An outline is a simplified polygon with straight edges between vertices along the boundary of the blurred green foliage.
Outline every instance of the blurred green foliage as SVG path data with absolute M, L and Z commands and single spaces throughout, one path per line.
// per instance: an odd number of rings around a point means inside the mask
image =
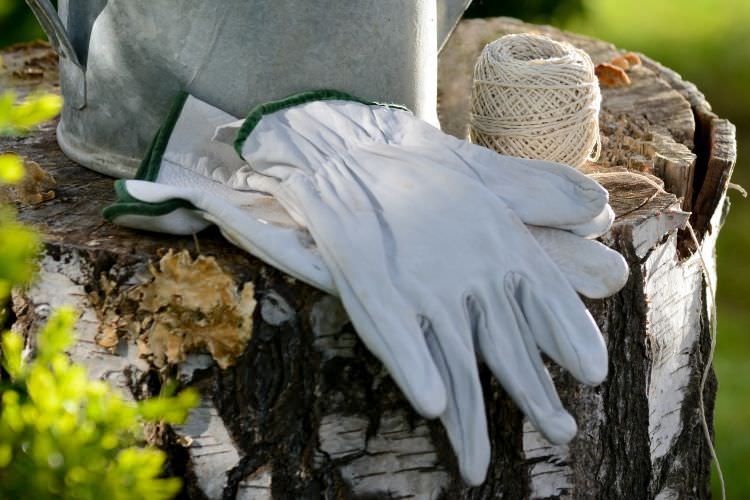
M 36 94 L 19 101 L 16 93 L 12 91 L 7 91 L 0 95 L 0 135 L 18 135 L 28 132 L 33 126 L 53 118 L 60 112 L 62 101 L 58 95 L 50 94 Z
M 750 187 L 750 165 L 744 155 L 750 148 L 750 99 L 746 96 L 750 88 L 750 3 L 746 0 L 635 0 L 628 2 L 613 0 L 531 0 L 524 2 L 505 0 L 475 0 L 467 15 L 474 17 L 505 15 L 535 22 L 546 22 L 613 42 L 621 47 L 642 52 L 680 72 L 704 92 L 718 114 L 733 121 L 738 127 L 739 161 L 734 174 L 734 182 Z M 750 336 L 747 331 L 750 324 L 750 260 L 747 256 L 750 248 L 750 203 L 733 194 L 733 207 L 718 243 L 718 299 L 719 322 L 718 347 L 715 364 L 720 385 L 715 420 L 718 453 L 726 476 L 730 498 L 750 498 L 750 475 L 745 472 L 750 464 L 750 404 L 746 401 L 750 390 Z M 22 0 L 0 0 L 0 45 L 39 38 L 41 33 Z M 4 268 L 0 251 L 0 281 Z
M 750 150 L 750 100 L 747 96 L 750 89 L 750 2 L 742 0 L 632 0 L 626 3 L 616 0 L 585 0 L 584 16 L 569 19 L 562 27 L 610 41 L 621 47 L 644 53 L 681 73 L 686 79 L 695 83 L 704 93 L 718 115 L 729 119 L 737 126 L 738 160 L 732 181 L 750 188 L 750 163 L 746 155 Z M 715 416 L 716 447 L 727 485 L 728 498 L 750 498 L 750 475 L 746 473 L 750 463 L 750 361 L 750 258 L 750 200 L 745 200 L 736 192 L 730 192 L 732 207 L 718 242 L 718 332 L 717 349 L 714 365 L 719 383 L 719 388 Z M 714 495 L 720 492 L 714 480 Z
M 584 11 L 584 0 L 527 0 L 523 1 L 511 0 L 473 0 L 464 17 L 479 18 L 501 16 L 515 17 L 532 22 L 559 23 L 572 17 L 581 15 Z
M 23 0 L 0 0 L 0 48 L 13 43 L 35 39 L 44 38 L 43 32 Z
M 39 238 L 35 231 L 17 222 L 13 208 L 0 205 L 0 328 L 5 324 L 5 306 L 11 287 L 28 283 L 31 279 L 35 268 L 35 261 L 39 248 Z M 57 115 L 61 109 L 62 101 L 59 96 L 46 94 L 32 95 L 20 101 L 14 92 L 7 91 L 0 94 L 0 135 L 17 134 L 28 130 L 36 124 L 50 119 Z M 0 155 L 0 183 L 12 183 L 21 180 L 23 173 L 23 163 L 16 155 L 5 153 Z
M 23 357 L 24 339 L 16 333 L 7 332 L 2 335 L 2 366 L 11 379 L 0 385 L 0 498 L 67 499 L 96 500 L 101 499 L 124 500 L 136 499 L 165 500 L 173 497 L 181 489 L 179 478 L 160 478 L 166 454 L 158 449 L 139 447 L 142 421 L 167 421 L 171 423 L 182 423 L 199 398 L 195 392 L 187 390 L 174 397 L 166 395 L 134 405 L 126 401 L 105 382 L 89 380 L 84 366 L 70 362 L 64 351 L 74 343 L 73 327 L 77 318 L 74 311 L 63 308 L 54 313 L 38 337 L 38 348 L 34 360 L 25 364 Z
M 18 333 L 4 332 L 0 338 L 2 370 L 0 374 L 0 498 L 47 500 L 58 499 L 166 500 L 173 497 L 182 487 L 179 478 L 161 478 L 166 455 L 159 449 L 142 447 L 142 424 L 146 422 L 182 423 L 198 401 L 198 394 L 190 389 L 172 397 L 173 388 L 167 385 L 161 396 L 134 404 L 125 400 L 105 382 L 89 380 L 84 367 L 71 362 L 65 352 L 74 342 L 73 327 L 77 318 L 73 310 L 63 308 L 55 312 L 37 337 L 35 358 L 27 363 L 24 350 L 24 340 Z M 5 316 L 7 301 L 12 287 L 28 285 L 32 280 L 40 247 L 40 239 L 36 232 L 18 222 L 12 209 L 0 206 L 0 328 L 8 321 Z M 61 107 L 60 96 L 45 94 L 33 95 L 19 101 L 13 92 L 0 94 L 0 134 L 20 134 L 57 115 Z M 19 182 L 24 174 L 22 161 L 15 154 L 0 154 L 0 183 Z
M 39 239 L 37 233 L 17 222 L 15 216 L 15 211 L 9 207 L 0 206 L 0 327 L 4 322 L 3 314 L 5 302 L 9 295 L 12 286 L 29 282 L 36 268 L 35 259 L 38 253 L 39 245 Z M 7 171 L 0 163 L 0 172 Z

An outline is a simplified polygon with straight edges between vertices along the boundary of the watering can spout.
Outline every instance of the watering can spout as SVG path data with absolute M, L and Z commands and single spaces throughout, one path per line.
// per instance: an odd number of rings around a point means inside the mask
M 438 37 L 437 41 L 438 51 L 442 50 L 444 46 L 466 10 L 473 0 L 437 0 L 437 33 Z

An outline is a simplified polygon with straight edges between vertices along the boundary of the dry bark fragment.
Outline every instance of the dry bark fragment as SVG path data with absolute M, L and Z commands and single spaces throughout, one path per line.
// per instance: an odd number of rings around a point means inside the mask
M 187 353 L 207 349 L 222 369 L 231 366 L 243 351 L 252 334 L 252 318 L 256 304 L 253 284 L 247 281 L 239 292 L 233 277 L 221 268 L 213 257 L 198 256 L 194 261 L 186 250 L 175 254 L 171 249 L 159 260 L 159 268 L 149 267 L 154 279 L 138 288 L 140 310 L 151 313 L 154 322 L 144 333 L 153 362 L 158 366 L 185 361 Z
M 628 70 L 630 67 L 630 63 L 628 59 L 623 56 L 617 56 L 610 60 L 610 64 L 611 64 L 618 67 L 623 69 L 624 70 Z
M 45 170 L 36 162 L 26 157 L 20 156 L 23 162 L 25 173 L 23 178 L 18 183 L 12 184 L 0 184 L 0 203 L 15 203 L 22 206 L 27 205 L 35 205 L 55 198 L 55 192 L 52 188 L 56 186 L 56 182 L 53 176 Z M 0 153 L 2 155 L 8 153 Z
M 595 69 L 595 73 L 598 77 L 600 86 L 605 87 L 618 87 L 631 85 L 630 79 L 623 68 L 609 63 L 601 63 L 596 65 Z

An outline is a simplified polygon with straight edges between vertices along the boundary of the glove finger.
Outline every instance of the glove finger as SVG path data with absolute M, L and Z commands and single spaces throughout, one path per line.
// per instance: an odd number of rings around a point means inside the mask
M 132 180 L 127 182 L 128 193 L 140 200 L 155 204 L 162 204 L 186 202 L 196 209 L 200 209 L 206 225 L 213 223 L 217 225 L 229 241 L 268 263 L 320 289 L 330 292 L 335 290 L 330 273 L 322 259 L 305 241 L 305 234 L 296 229 L 280 227 L 258 220 L 248 212 L 207 191 Z
M 482 388 L 478 374 L 476 356 L 473 346 L 461 340 L 471 338 L 469 331 L 471 327 L 464 311 L 448 314 L 441 308 L 434 308 L 424 326 L 426 340 L 434 361 L 446 386 L 448 397 L 445 412 L 440 416 L 458 460 L 460 472 L 467 484 L 474 486 L 481 484 L 485 478 L 490 459 L 490 448 Z
M 556 267 L 547 259 L 539 259 L 536 272 L 527 276 L 511 273 L 505 278 L 505 286 L 521 309 L 533 336 L 540 348 L 560 365 L 568 370 L 581 382 L 591 385 L 595 385 L 602 382 L 606 376 L 608 368 L 608 356 L 606 346 L 596 323 L 575 291 Z
M 404 304 L 395 301 L 396 292 L 388 293 L 384 288 L 376 291 L 372 288 L 366 292 L 367 296 L 366 307 L 363 302 L 361 293 L 357 293 L 357 288 L 351 286 L 347 277 L 336 265 L 328 262 L 341 299 L 359 336 L 368 349 L 382 362 L 391 376 L 418 413 L 428 418 L 435 418 L 446 409 L 446 390 L 442 377 L 431 356 L 415 312 Z M 390 299 L 386 295 L 393 295 Z
M 485 361 L 504 388 L 537 430 L 543 434 L 548 441 L 557 444 L 566 443 L 574 437 L 577 431 L 575 420 L 563 407 L 553 383 L 536 346 L 525 316 L 512 297 L 512 290 L 497 290 L 491 304 L 476 300 L 471 301 L 472 314 L 476 322 L 476 332 L 479 349 Z
M 629 275 L 629 270 L 626 261 L 619 253 L 596 241 L 583 238 L 562 230 L 536 226 L 527 226 L 528 230 L 577 292 L 587 297 L 597 299 L 607 297 L 616 293 L 625 285 Z
M 408 304 L 391 280 L 387 258 L 380 250 L 383 246 L 378 229 L 367 224 L 378 224 L 375 213 L 370 220 L 364 214 L 358 218 L 346 217 L 347 211 L 332 197 L 322 201 L 320 192 L 304 177 L 299 176 L 278 193 L 283 205 L 308 217 L 308 227 L 330 272 L 341 299 L 361 340 L 374 355 L 382 361 L 391 376 L 417 411 L 427 418 L 436 418 L 446 409 L 446 390 L 441 376 L 433 361 L 415 311 Z M 340 234 L 358 234 L 358 238 L 343 240 Z M 368 266 L 360 265 L 363 258 L 368 259 Z M 357 224 L 356 228 L 346 225 Z M 325 186 L 320 190 L 325 193 Z
M 473 172 L 519 216 L 523 222 L 529 224 L 556 227 L 569 227 L 587 223 L 601 214 L 608 202 L 608 192 L 597 182 L 571 167 L 563 164 L 545 161 L 524 159 L 502 155 L 481 146 L 465 143 L 462 148 Z
M 607 233 L 615 219 L 615 213 L 609 204 L 607 204 L 600 214 L 594 218 L 584 223 L 558 226 L 558 228 L 572 232 L 579 236 L 586 238 L 597 238 Z

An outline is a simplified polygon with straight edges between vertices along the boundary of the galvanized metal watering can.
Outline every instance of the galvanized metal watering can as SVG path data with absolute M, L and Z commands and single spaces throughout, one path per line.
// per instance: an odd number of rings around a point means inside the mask
M 186 91 L 236 116 L 243 116 L 258 104 L 307 90 L 334 88 L 369 100 L 404 104 L 421 117 L 436 124 L 437 55 L 471 0 L 59 0 L 59 15 L 48 0 L 27 0 L 60 56 L 61 84 L 65 103 L 57 132 L 58 142 L 67 156 L 87 167 L 116 177 L 132 177 L 152 138 L 168 112 L 171 101 L 179 91 Z

